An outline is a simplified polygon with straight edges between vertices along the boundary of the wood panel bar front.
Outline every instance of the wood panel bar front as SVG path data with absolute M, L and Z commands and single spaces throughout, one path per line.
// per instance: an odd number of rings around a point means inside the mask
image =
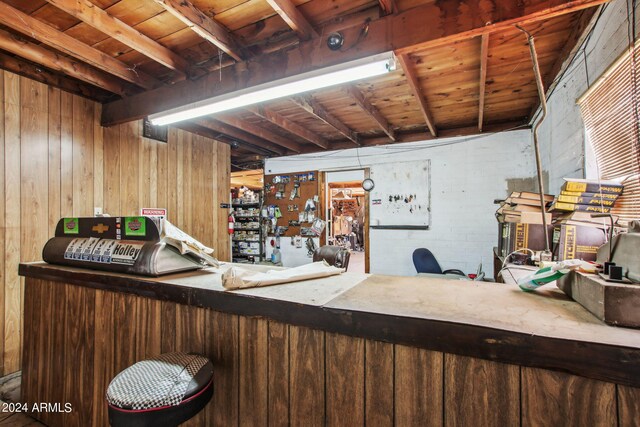
M 32 412 L 32 416 L 52 426 L 108 426 L 104 395 L 109 382 L 120 370 L 151 355 L 174 350 L 200 352 L 210 358 L 214 365 L 214 396 L 203 411 L 184 425 L 191 426 L 257 426 L 372 425 L 376 426 L 551 425 L 634 425 L 640 417 L 640 389 L 556 371 L 494 361 L 398 343 L 388 342 L 283 322 L 264 316 L 239 315 L 203 307 L 132 294 L 89 287 L 58 280 L 27 277 L 25 295 L 25 350 L 23 358 L 23 400 L 31 406 L 40 402 L 72 406 L 72 412 Z
M 182 130 L 171 128 L 167 143 L 160 143 L 144 137 L 142 123 L 136 122 L 105 128 L 100 125 L 101 104 L 53 87 L 7 71 L 0 70 L 0 205 L 0 338 L 0 377 L 20 371 L 23 324 L 23 285 L 17 271 L 17 264 L 41 259 L 43 246 L 53 234 L 60 217 L 94 216 L 94 206 L 113 216 L 137 216 L 143 207 L 168 208 L 168 218 L 172 223 L 208 246 L 214 248 L 218 260 L 229 260 L 231 255 L 226 223 L 226 210 L 219 208 L 220 203 L 229 202 L 230 145 Z M 186 157 L 188 145 L 194 157 L 193 161 Z M 178 165 L 178 149 L 183 154 Z

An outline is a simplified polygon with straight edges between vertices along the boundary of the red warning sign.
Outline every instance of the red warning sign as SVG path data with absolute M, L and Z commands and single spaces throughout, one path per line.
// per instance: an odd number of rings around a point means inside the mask
M 159 216 L 166 217 L 167 215 L 167 209 L 161 208 L 142 208 L 140 213 L 144 216 Z

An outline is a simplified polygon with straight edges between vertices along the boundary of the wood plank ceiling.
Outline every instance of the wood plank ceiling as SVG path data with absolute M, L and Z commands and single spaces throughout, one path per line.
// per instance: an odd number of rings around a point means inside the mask
M 271 65 L 275 77 L 338 60 L 330 58 L 324 45 L 327 34 L 342 30 L 347 41 L 340 54 L 345 61 L 390 47 L 395 50 L 398 66 L 395 72 L 376 78 L 176 124 L 181 127 L 231 144 L 234 163 L 250 162 L 266 157 L 496 131 L 526 126 L 539 103 L 526 38 L 514 25 L 520 24 L 534 35 L 546 88 L 552 84 L 603 0 L 525 0 L 518 2 L 505 0 L 127 0 L 0 0 L 0 67 L 104 103 L 103 123 L 107 125 L 137 119 L 166 105 L 180 105 L 199 98 L 198 88 L 214 81 L 221 93 L 242 87 L 238 76 L 244 72 L 242 82 L 266 80 L 264 69 Z

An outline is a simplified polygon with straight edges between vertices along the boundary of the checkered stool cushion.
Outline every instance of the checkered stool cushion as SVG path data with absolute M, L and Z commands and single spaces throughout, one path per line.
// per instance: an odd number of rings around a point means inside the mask
M 183 353 L 168 353 L 136 363 L 119 373 L 109 384 L 106 395 L 109 408 L 110 421 L 112 425 L 155 425 L 177 425 L 178 418 L 183 421 L 194 415 L 211 399 L 212 391 L 213 366 L 207 358 L 200 355 Z

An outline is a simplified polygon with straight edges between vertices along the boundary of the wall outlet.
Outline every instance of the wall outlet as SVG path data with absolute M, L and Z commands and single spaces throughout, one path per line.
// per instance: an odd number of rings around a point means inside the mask
M 94 207 L 94 216 L 101 216 L 103 214 L 102 207 Z

